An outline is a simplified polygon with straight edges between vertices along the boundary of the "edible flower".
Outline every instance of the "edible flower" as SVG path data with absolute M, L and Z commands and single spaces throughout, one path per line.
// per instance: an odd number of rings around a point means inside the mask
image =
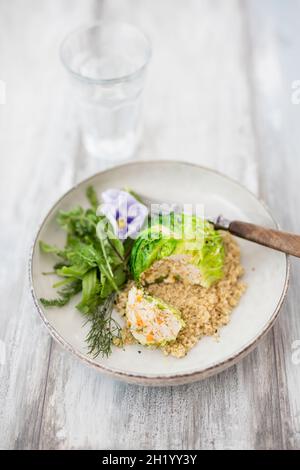
M 103 203 L 99 207 L 97 213 L 105 215 L 111 224 L 115 234 L 119 239 L 124 240 L 128 238 L 136 238 L 143 226 L 145 220 L 148 214 L 148 210 L 146 206 L 141 203 L 132 195 L 128 192 L 116 189 L 108 189 L 101 194 Z

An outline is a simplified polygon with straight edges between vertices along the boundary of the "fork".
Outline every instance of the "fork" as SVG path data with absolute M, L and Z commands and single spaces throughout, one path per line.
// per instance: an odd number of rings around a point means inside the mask
M 206 217 L 209 222 L 213 224 L 216 230 L 225 230 L 238 237 L 276 250 L 296 257 L 300 258 L 300 235 L 268 228 L 255 224 L 238 220 L 230 220 L 225 218 L 222 215 Z M 174 212 L 178 213 L 182 212 L 182 205 L 175 203 L 168 203 L 139 195 L 140 199 L 148 208 L 153 214 L 158 213 L 167 213 Z

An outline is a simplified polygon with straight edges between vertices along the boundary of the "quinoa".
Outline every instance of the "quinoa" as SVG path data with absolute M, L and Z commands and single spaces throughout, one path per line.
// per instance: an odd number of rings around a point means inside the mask
M 227 232 L 220 232 L 223 238 L 225 251 L 224 277 L 207 289 L 199 285 L 190 283 L 179 277 L 173 277 L 172 282 L 167 274 L 170 260 L 166 260 L 166 265 L 162 261 L 153 265 L 151 269 L 151 276 L 143 276 L 142 282 L 146 283 L 146 289 L 150 294 L 160 298 L 181 311 L 185 326 L 179 333 L 176 340 L 161 347 L 164 354 L 179 358 L 185 356 L 188 352 L 205 335 L 218 337 L 219 329 L 229 322 L 232 310 L 238 303 L 246 287 L 240 280 L 244 271 L 240 263 L 240 249 L 234 238 Z M 125 315 L 128 292 L 133 284 L 131 280 L 119 295 L 116 304 L 117 309 L 121 315 Z M 131 344 L 135 342 L 128 328 L 124 327 L 121 335 L 125 344 Z M 159 282 L 149 283 L 153 275 Z M 157 273 L 154 272 L 157 264 Z

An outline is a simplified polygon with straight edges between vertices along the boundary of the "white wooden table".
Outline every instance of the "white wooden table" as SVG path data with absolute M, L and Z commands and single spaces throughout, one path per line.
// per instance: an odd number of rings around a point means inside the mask
M 126 20 L 141 26 L 152 39 L 154 53 L 146 86 L 144 113 L 145 129 L 137 158 L 169 158 L 191 161 L 218 169 L 240 181 L 268 202 L 277 220 L 288 230 L 300 232 L 299 196 L 300 180 L 300 105 L 292 103 L 292 83 L 300 78 L 300 0 L 36 0 L 0 0 L 0 79 L 6 83 L 6 104 L 0 104 L 1 207 L 0 242 L 1 301 L 0 328 L 0 448 L 68 449 L 75 448 L 127 449 L 131 448 L 160 449 L 300 448 L 300 354 L 293 350 L 300 338 L 300 261 L 292 261 L 292 277 L 288 297 L 275 327 L 246 359 L 218 376 L 192 385 L 163 389 L 127 385 L 105 377 L 83 365 L 52 340 L 37 315 L 28 289 L 27 264 L 30 247 L 36 227 L 55 200 L 76 181 L 101 169 L 101 163 L 88 158 L 81 146 L 76 120 L 66 88 L 66 78 L 58 57 L 58 47 L 65 34 L 81 23 L 107 18 Z

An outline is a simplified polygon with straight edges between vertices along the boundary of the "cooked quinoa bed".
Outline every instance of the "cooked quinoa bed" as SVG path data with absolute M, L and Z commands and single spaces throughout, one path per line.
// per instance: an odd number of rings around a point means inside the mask
M 184 357 L 191 348 L 205 335 L 214 336 L 218 336 L 219 328 L 229 322 L 231 313 L 233 309 L 238 303 L 242 294 L 245 290 L 245 284 L 239 280 L 243 274 L 243 269 L 240 263 L 240 252 L 238 244 L 228 232 L 222 232 L 222 236 L 224 241 L 225 253 L 224 278 L 209 288 L 205 288 L 198 285 L 186 283 L 180 280 L 174 279 L 174 282 L 163 282 L 148 284 L 146 288 L 150 294 L 160 298 L 172 305 L 181 311 L 185 326 L 179 333 L 175 341 L 167 344 L 160 349 L 167 355 L 171 355 L 178 358 Z M 125 315 L 127 296 L 129 290 L 133 284 L 131 280 L 126 286 L 124 290 L 119 294 L 116 305 L 117 309 L 121 315 Z M 122 334 L 124 344 L 133 344 L 135 341 L 127 327 L 124 327 Z M 163 266 L 159 266 L 160 271 Z M 154 277 L 159 278 L 159 274 Z

